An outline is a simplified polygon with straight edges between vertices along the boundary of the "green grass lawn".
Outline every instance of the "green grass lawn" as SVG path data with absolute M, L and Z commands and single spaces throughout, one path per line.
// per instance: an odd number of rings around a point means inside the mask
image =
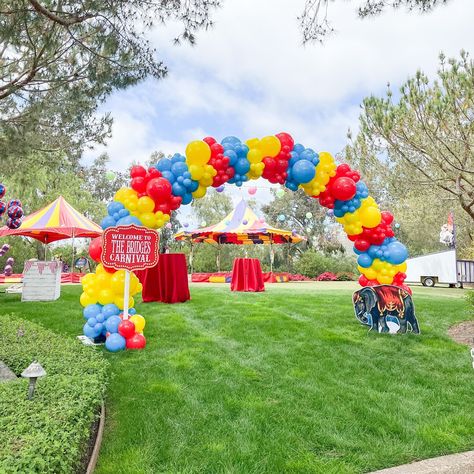
M 355 320 L 351 302 L 352 284 L 307 284 L 271 285 L 263 294 L 232 294 L 226 285 L 194 285 L 191 289 L 192 301 L 179 305 L 140 304 L 138 309 L 147 319 L 146 335 L 148 344 L 144 351 L 107 354 L 113 366 L 108 392 L 106 429 L 96 473 L 341 473 L 364 472 L 433 456 L 474 448 L 474 375 L 468 348 L 454 343 L 446 335 L 447 328 L 456 322 L 472 318 L 460 290 L 416 288 L 414 299 L 422 335 L 395 336 L 372 334 Z M 0 295 L 1 313 L 12 313 L 41 323 L 55 331 L 74 336 L 80 333 L 83 322 L 78 300 L 79 287 L 63 287 L 63 295 L 58 302 L 41 304 L 19 303 L 19 296 Z

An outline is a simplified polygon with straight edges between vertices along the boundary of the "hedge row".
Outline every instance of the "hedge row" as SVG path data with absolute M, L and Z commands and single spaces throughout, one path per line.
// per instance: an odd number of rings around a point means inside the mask
M 87 447 L 92 423 L 97 418 L 105 390 L 108 365 L 102 354 L 93 348 L 84 346 L 77 340 L 55 334 L 31 322 L 4 315 L 0 317 L 0 358 L 18 375 L 34 360 L 39 360 L 48 375 L 38 380 L 34 399 L 30 401 L 26 399 L 28 380 L 21 379 L 0 384 L 0 473 L 67 473 L 76 472 Z

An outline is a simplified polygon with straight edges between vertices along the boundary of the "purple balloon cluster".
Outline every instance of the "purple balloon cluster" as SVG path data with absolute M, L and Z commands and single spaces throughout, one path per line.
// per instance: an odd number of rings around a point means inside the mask
M 19 200 L 15 199 L 9 201 L 8 204 L 1 200 L 5 195 L 6 191 L 6 187 L 0 183 L 0 219 L 6 212 L 8 216 L 6 223 L 7 227 L 11 229 L 18 229 L 21 225 L 21 220 L 23 216 L 23 211 L 21 202 Z
M 5 276 L 9 276 L 12 275 L 13 271 L 14 259 L 13 257 L 9 257 L 6 261 L 6 264 L 4 268 L 4 274 Z
M 0 249 L 0 257 L 2 257 L 9 251 L 10 247 L 10 245 L 8 244 L 4 244 Z

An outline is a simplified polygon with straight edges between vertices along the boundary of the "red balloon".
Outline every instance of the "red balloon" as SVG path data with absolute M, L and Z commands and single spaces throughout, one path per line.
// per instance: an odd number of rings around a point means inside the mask
M 141 349 L 145 348 L 146 344 L 146 340 L 143 334 L 136 333 L 131 337 L 127 339 L 126 340 L 126 348 L 129 349 Z
M 338 200 L 344 201 L 352 199 L 355 195 L 357 191 L 356 185 L 353 179 L 345 177 L 340 177 L 342 178 L 338 178 L 332 183 L 331 190 L 332 195 Z
M 359 277 L 359 284 L 364 287 L 368 285 L 369 280 L 364 276 L 366 275 L 361 274 Z
M 224 148 L 221 144 L 217 143 L 213 143 L 215 144 L 210 144 L 211 152 L 211 156 L 217 157 L 217 155 L 225 153 L 224 152 Z
M 171 196 L 172 187 L 169 181 L 162 177 L 154 178 L 147 183 L 146 190 L 147 194 L 153 199 L 157 202 L 164 202 L 168 201 Z
M 147 174 L 147 178 L 151 179 L 154 178 L 161 177 L 162 175 L 160 171 L 156 168 L 152 166 L 153 167 L 149 167 Z
M 141 177 L 145 177 L 147 173 L 145 168 L 144 167 L 139 165 L 136 165 L 132 167 L 130 171 L 130 177 L 132 178 Z
M 89 248 L 89 254 L 92 259 L 97 262 L 100 262 L 101 258 L 102 250 L 102 239 L 101 237 L 97 237 L 91 241 Z
M 169 214 L 171 213 L 171 209 L 169 204 L 170 203 L 167 202 L 163 203 L 155 205 L 154 213 L 160 211 L 165 214 Z
M 370 242 L 364 239 L 357 239 L 354 244 L 354 247 L 358 250 L 364 252 L 369 249 L 370 245 L 371 246 Z
M 139 176 L 132 179 L 130 184 L 131 184 L 132 189 L 133 189 L 139 193 L 142 193 L 146 191 L 146 181 L 144 177 Z
M 381 214 L 383 222 L 388 225 L 392 223 L 393 222 L 394 216 L 388 211 L 383 211 Z
M 291 135 L 287 133 L 283 132 L 276 134 L 276 136 L 279 140 L 282 146 L 282 147 L 287 146 L 289 147 L 289 151 L 293 150 L 294 145 L 294 141 Z
M 130 338 L 131 337 L 135 334 L 135 326 L 133 322 L 129 320 L 124 320 L 118 324 L 118 331 L 120 335 L 121 335 L 126 339 Z
M 205 137 L 204 139 L 203 137 L 203 141 L 209 145 L 209 147 L 210 147 L 216 143 L 216 140 L 212 137 Z

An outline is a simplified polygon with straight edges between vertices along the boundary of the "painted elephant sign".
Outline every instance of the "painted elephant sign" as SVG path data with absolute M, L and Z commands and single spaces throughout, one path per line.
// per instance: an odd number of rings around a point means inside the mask
M 408 329 L 419 335 L 420 331 L 416 316 L 413 302 L 410 294 L 400 287 L 389 285 L 378 285 L 380 286 L 365 287 L 355 292 L 353 296 L 353 301 L 356 318 L 363 324 L 378 332 L 389 333 L 406 333 Z

